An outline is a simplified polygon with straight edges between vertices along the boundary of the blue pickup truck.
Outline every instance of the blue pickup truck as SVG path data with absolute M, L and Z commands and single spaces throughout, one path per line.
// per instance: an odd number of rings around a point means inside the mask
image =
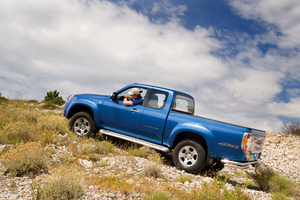
M 256 165 L 259 161 L 263 148 L 266 135 L 265 131 L 245 127 L 206 118 L 194 115 L 195 106 L 193 97 L 185 93 L 165 88 L 142 84 L 131 84 L 109 95 L 83 94 L 74 95 L 65 105 L 64 116 L 69 119 L 69 128 L 80 136 L 89 136 L 98 131 L 102 134 L 119 138 L 140 144 L 149 146 L 160 151 L 167 152 L 172 152 L 172 156 L 174 164 L 184 171 L 191 173 L 198 173 L 208 168 L 219 170 L 226 166 L 238 168 L 247 168 L 251 165 Z M 141 105 L 134 105 L 128 106 L 123 104 L 124 96 L 134 88 L 140 90 L 143 101 Z

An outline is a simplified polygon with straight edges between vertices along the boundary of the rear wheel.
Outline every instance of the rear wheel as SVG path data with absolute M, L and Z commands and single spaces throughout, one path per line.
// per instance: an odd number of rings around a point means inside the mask
M 200 143 L 196 140 L 184 140 L 179 143 L 176 146 L 174 150 L 172 155 L 174 164 L 184 171 L 191 173 L 198 173 L 202 171 L 205 166 L 206 154 L 205 150 L 201 143 Z
M 84 112 L 79 112 L 75 114 L 74 114 L 71 119 L 69 123 L 69 129 L 75 133 L 79 136 L 82 136 L 89 137 L 93 132 L 95 128 L 95 123 L 91 116 L 88 113 Z

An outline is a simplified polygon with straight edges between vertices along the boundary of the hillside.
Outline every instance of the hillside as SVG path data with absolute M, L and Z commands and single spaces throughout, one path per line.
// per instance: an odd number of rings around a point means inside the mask
M 44 111 L 37 102 L 12 101 L 0 104 L 0 148 L 1 152 L 0 163 L 0 199 L 39 199 L 45 194 L 49 195 L 45 199 L 55 199 L 55 195 L 63 188 L 68 186 L 59 184 L 51 185 L 55 181 L 62 180 L 69 181 L 67 185 L 75 184 L 71 191 L 76 191 L 80 199 L 147 199 L 147 195 L 162 196 L 155 199 L 161 199 L 166 196 L 171 199 L 282 199 L 282 195 L 260 191 L 254 180 L 250 179 L 246 172 L 253 173 L 255 168 L 240 170 L 225 168 L 221 171 L 219 176 L 197 175 L 189 174 L 176 169 L 173 165 L 168 155 L 162 155 L 149 148 L 137 146 L 117 140 L 103 138 L 99 136 L 89 139 L 79 138 L 68 131 L 68 120 L 63 117 L 60 111 Z M 288 177 L 295 181 L 297 191 L 286 198 L 299 199 L 300 161 L 300 138 L 292 136 L 281 136 L 276 134 L 268 133 L 262 157 L 262 162 L 284 176 Z M 19 172 L 12 176 L 13 168 L 26 159 L 27 152 L 30 158 L 39 155 L 38 160 L 45 160 L 46 165 L 40 164 L 37 166 L 45 166 L 39 171 Z M 8 159 L 11 163 L 12 169 L 8 171 L 5 163 Z M 17 148 L 9 144 L 19 144 Z M 26 143 L 20 145 L 20 141 Z M 16 176 L 26 175 L 20 178 Z

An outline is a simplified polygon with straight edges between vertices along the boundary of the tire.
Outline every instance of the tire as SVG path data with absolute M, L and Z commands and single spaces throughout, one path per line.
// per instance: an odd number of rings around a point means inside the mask
M 95 128 L 95 123 L 91 116 L 88 113 L 84 112 L 79 112 L 75 114 L 74 114 L 71 119 L 69 123 L 69 129 L 75 133 L 79 136 L 84 137 L 88 137 L 94 132 Z
M 201 144 L 196 140 L 183 140 L 177 144 L 173 152 L 172 156 L 174 164 L 180 168 L 180 169 L 185 171 L 189 173 L 198 173 L 202 171 L 205 166 L 206 156 L 206 152 L 202 144 Z

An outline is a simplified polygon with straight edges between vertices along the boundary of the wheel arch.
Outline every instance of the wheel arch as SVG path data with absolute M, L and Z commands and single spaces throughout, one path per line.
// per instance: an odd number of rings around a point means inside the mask
M 187 139 L 193 139 L 198 141 L 202 144 L 206 151 L 207 155 L 209 155 L 209 157 L 214 158 L 216 157 L 216 152 L 215 139 L 211 131 L 204 127 L 199 125 L 191 124 L 183 124 L 185 125 L 180 125 L 180 127 L 175 128 L 170 135 L 168 143 L 168 146 L 174 149 L 177 144 L 181 141 Z
M 94 120 L 95 118 L 94 113 L 92 109 L 89 106 L 81 104 L 77 104 L 73 106 L 70 110 L 68 114 L 68 118 L 67 116 L 68 119 L 72 118 L 73 115 L 79 112 L 85 112 L 89 114 Z

